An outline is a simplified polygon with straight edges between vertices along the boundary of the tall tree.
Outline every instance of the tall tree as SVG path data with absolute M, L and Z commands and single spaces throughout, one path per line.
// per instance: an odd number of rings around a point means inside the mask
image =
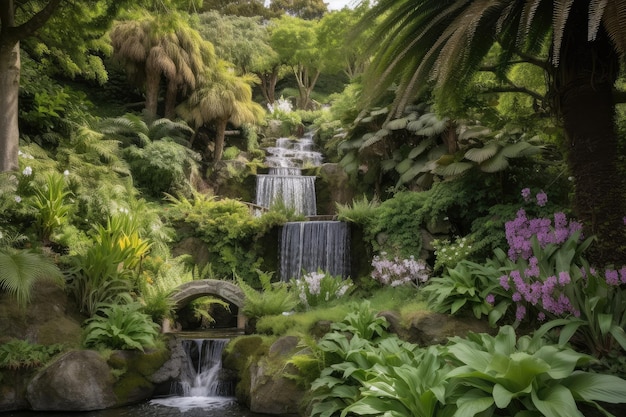
M 18 167 L 19 130 L 18 123 L 18 100 L 20 77 L 20 43 L 31 38 L 49 22 L 55 23 L 55 14 L 63 14 L 63 30 L 56 32 L 58 45 L 64 49 L 63 61 L 72 71 L 73 75 L 84 72 L 89 76 L 90 68 L 97 59 L 92 59 L 92 52 L 97 52 L 86 46 L 89 38 L 93 39 L 94 31 L 104 33 L 105 29 L 121 7 L 124 7 L 127 1 L 99 0 L 87 2 L 71 2 L 64 0 L 26 0 L 22 1 L 4 0 L 0 2 L 0 171 L 11 171 Z M 46 38 L 39 33 L 40 41 L 45 42 Z M 64 30 L 70 26 L 73 30 Z M 90 35 L 84 35 L 87 30 Z M 69 60 L 74 57 L 74 61 Z
M 369 45 L 378 52 L 368 72 L 374 97 L 392 83 L 399 82 L 396 109 L 401 109 L 424 89 L 434 85 L 438 103 L 445 108 L 469 82 L 495 44 L 501 47 L 498 64 L 502 69 L 519 60 L 533 61 L 542 67 L 547 75 L 549 96 L 553 98 L 553 113 L 563 128 L 569 166 L 575 181 L 575 210 L 588 235 L 596 235 L 598 239 L 590 255 L 598 264 L 623 263 L 626 258 L 626 234 L 623 218 L 626 206 L 623 181 L 617 168 L 617 136 L 614 121 L 615 110 L 614 87 L 626 49 L 626 0 L 522 0 L 500 1 L 475 0 L 457 1 L 427 0 L 380 0 L 362 20 L 362 25 L 367 28 L 374 19 L 382 18 Z M 535 58 L 545 51 L 544 45 L 549 45 L 544 62 Z
M 177 107 L 177 111 L 183 119 L 190 123 L 197 129 L 205 125 L 213 124 L 216 132 L 213 157 L 215 162 L 221 161 L 225 140 L 225 133 L 228 123 L 238 127 L 244 123 L 255 123 L 261 121 L 265 114 L 265 110 L 252 100 L 252 90 L 251 85 L 255 80 L 251 75 L 237 76 L 227 63 L 223 61 L 206 75 L 204 83 L 194 90 L 187 100 Z
M 280 62 L 291 67 L 297 82 L 299 93 L 297 104 L 298 109 L 309 109 L 312 103 L 310 97 L 324 65 L 325 61 L 318 46 L 317 29 L 319 22 L 302 19 L 285 15 L 273 21 L 270 30 L 270 45 L 278 54 Z
M 185 20 L 178 13 L 168 13 L 118 23 L 110 32 L 115 57 L 124 63 L 130 78 L 138 84 L 145 86 L 146 98 L 145 110 L 152 118 L 157 116 L 159 92 L 162 78 L 166 80 L 165 104 L 164 117 L 171 118 L 175 116 L 175 108 L 179 94 L 188 94 L 199 82 L 198 78 L 203 74 L 205 66 L 214 65 L 216 61 L 213 45 L 209 42 L 203 40 L 197 31 L 191 28 Z
M 199 14 L 199 24 L 198 29 L 204 39 L 209 40 L 215 47 L 216 53 L 220 58 L 233 63 L 241 73 L 251 72 L 257 75 L 261 82 L 259 86 L 264 98 L 269 104 L 273 104 L 275 100 L 275 87 L 278 80 L 288 72 L 288 68 L 282 65 L 276 52 L 270 45 L 268 25 L 264 24 L 260 17 L 248 17 L 221 15 L 215 11 Z
M 285 14 L 307 20 L 319 20 L 327 11 L 327 7 L 323 0 L 272 0 L 269 9 L 279 15 Z

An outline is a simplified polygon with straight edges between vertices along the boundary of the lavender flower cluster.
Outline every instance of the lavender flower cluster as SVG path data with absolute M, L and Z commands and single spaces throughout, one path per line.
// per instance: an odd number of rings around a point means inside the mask
M 509 245 L 508 255 L 511 260 L 515 261 L 519 258 L 528 260 L 532 254 L 532 238 L 535 236 L 539 244 L 542 249 L 551 244 L 561 244 L 568 240 L 574 233 L 579 232 L 582 228 L 582 224 L 573 220 L 569 221 L 564 213 L 560 212 L 554 213 L 554 225 L 550 218 L 538 218 L 528 219 L 525 209 L 520 209 L 515 219 L 505 223 L 505 232 L 507 241 Z M 545 205 L 547 201 L 547 195 L 543 192 L 536 194 L 536 201 L 539 206 Z M 526 201 L 530 201 L 530 190 L 526 188 L 522 190 L 522 195 Z
M 409 283 L 413 283 L 418 285 L 427 281 L 430 275 L 430 270 L 424 261 L 420 260 L 415 260 L 414 256 L 402 259 L 396 256 L 392 260 L 387 258 L 387 252 L 381 252 L 380 256 L 376 255 L 373 257 L 372 264 L 373 269 L 371 274 L 372 278 L 384 285 L 389 285 L 393 287 Z
M 352 288 L 352 282 L 349 280 L 344 280 L 340 277 L 333 277 L 321 271 L 316 272 L 308 272 L 295 282 L 299 298 L 302 304 L 306 306 L 313 307 L 318 305 L 322 302 L 328 302 L 342 297 Z

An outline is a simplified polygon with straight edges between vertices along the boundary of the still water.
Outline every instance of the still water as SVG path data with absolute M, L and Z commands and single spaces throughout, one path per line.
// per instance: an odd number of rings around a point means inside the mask
M 99 411 L 81 412 L 43 412 L 29 411 L 0 413 L 0 417 L 127 417 L 266 417 L 266 414 L 251 413 L 247 408 L 240 405 L 232 398 L 222 397 L 169 397 L 135 405 Z

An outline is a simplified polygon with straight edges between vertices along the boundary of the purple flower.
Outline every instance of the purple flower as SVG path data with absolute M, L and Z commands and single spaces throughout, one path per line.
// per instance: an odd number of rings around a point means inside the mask
M 521 305 L 518 305 L 516 311 L 516 320 L 520 321 L 524 318 L 526 314 L 526 310 L 525 306 Z
M 501 287 L 506 290 L 508 291 L 510 288 L 509 282 L 509 277 L 506 275 L 502 275 L 499 279 Z
M 606 282 L 609 285 L 615 286 L 619 285 L 619 280 L 618 271 L 614 270 L 607 269 L 605 272 L 605 276 Z
M 522 298 L 520 293 L 518 292 L 514 292 L 512 296 L 512 300 L 516 302 L 519 302 L 521 299 Z
M 543 322 L 546 318 L 545 313 L 543 312 L 539 312 L 537 317 L 539 321 Z
M 485 299 L 485 301 L 489 304 L 493 305 L 495 302 L 495 296 L 492 294 L 488 294 Z
M 530 199 L 531 192 L 529 188 L 525 188 L 521 190 L 521 194 L 524 200 L 524 201 L 528 202 Z M 626 220 L 625 223 L 626 225 Z
M 560 271 L 558 281 L 561 286 L 563 286 L 568 284 L 571 282 L 571 278 L 568 271 Z
M 536 195 L 536 199 L 537 203 L 538 206 L 543 207 L 545 206 L 548 200 L 547 194 L 544 192 L 542 191 Z

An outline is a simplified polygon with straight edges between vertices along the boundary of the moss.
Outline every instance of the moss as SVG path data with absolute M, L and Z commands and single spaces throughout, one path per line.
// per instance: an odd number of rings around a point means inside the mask
M 135 372 L 127 372 L 116 382 L 113 388 L 115 394 L 118 400 L 118 405 L 128 404 L 149 398 L 154 389 L 154 385 L 151 383 L 141 375 Z
M 170 357 L 170 351 L 166 349 L 159 349 L 157 350 L 147 351 L 143 354 L 139 355 L 138 360 L 132 362 L 132 369 L 138 371 L 141 375 L 148 376 L 153 374 L 160 369 L 163 365 Z

